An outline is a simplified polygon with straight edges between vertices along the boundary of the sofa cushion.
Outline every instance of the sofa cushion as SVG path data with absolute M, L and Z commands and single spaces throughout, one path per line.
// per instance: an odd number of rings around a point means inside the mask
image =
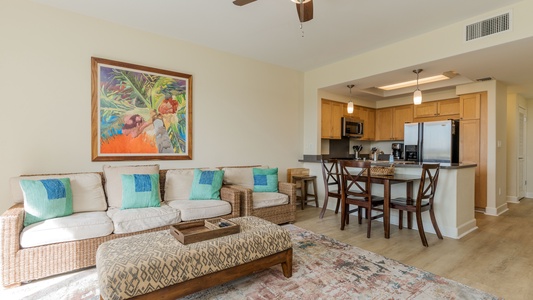
M 26 176 L 15 177 L 10 179 L 12 199 L 15 203 L 19 203 L 23 202 L 23 194 L 20 185 L 20 180 L 25 179 L 35 180 L 46 179 L 69 178 L 72 192 L 72 204 L 73 212 L 103 211 L 107 210 L 107 205 L 102 183 L 102 178 L 100 174 L 96 173 L 77 173 L 73 174 Z
M 20 245 L 24 248 L 63 242 L 80 240 L 105 236 L 110 235 L 113 231 L 113 225 L 111 219 L 107 216 L 105 212 L 84 212 L 80 213 L 75 213 L 69 216 L 51 219 L 30 225 L 23 229 L 20 238 Z
M 166 172 L 165 186 L 164 201 L 181 200 L 188 200 L 190 195 L 192 185 L 194 177 L 194 169 L 173 169 Z
M 280 205 L 288 204 L 289 202 L 289 196 L 281 193 L 271 192 L 254 192 L 252 198 L 253 196 L 253 209 L 255 209 Z
M 73 213 L 72 206 L 72 193 L 69 178 L 60 178 L 58 179 L 24 180 L 20 180 L 20 184 L 24 195 L 24 207 L 25 213 L 24 222 L 24 226 L 26 226 L 49 219 L 71 215 Z
M 257 168 L 253 168 L 254 184 L 254 192 L 278 192 L 278 168 L 266 169 Z
M 159 174 L 122 174 L 122 209 L 140 208 L 149 207 L 159 207 L 161 202 L 160 193 Z
M 105 189 L 107 196 L 108 203 L 109 207 L 116 208 L 122 208 L 122 181 L 121 174 L 159 174 L 159 165 L 152 165 L 130 166 L 114 166 L 104 165 L 103 169 L 105 180 Z
M 108 208 L 107 215 L 112 219 L 114 226 L 114 233 L 116 234 L 136 232 L 140 231 L 178 223 L 181 221 L 179 211 L 165 204 L 160 204 L 162 205 L 159 207 L 138 208 L 122 210 L 118 208 Z
M 222 170 L 224 170 L 224 178 L 223 183 L 229 185 L 237 185 L 252 189 L 254 188 L 254 183 L 253 168 L 269 168 L 265 166 L 251 166 L 249 167 L 223 167 Z
M 220 216 L 229 214 L 233 211 L 230 203 L 226 201 L 214 200 L 176 200 L 174 201 L 169 201 L 168 205 L 180 211 L 182 221 L 188 221 L 201 219 L 212 218 Z
M 189 199 L 194 200 L 220 200 L 220 190 L 222 186 L 224 171 L 222 170 L 206 170 L 194 169 L 194 178 Z

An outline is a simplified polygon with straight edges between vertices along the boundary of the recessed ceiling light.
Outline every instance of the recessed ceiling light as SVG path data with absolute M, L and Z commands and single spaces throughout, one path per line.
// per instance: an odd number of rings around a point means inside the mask
M 449 79 L 454 77 L 458 74 L 457 73 L 450 71 L 443 73 L 442 75 L 438 75 L 429 77 L 421 78 L 418 80 L 418 84 L 425 84 L 440 81 Z M 386 90 L 393 90 L 417 85 L 417 80 L 411 80 L 409 81 L 403 82 L 384 86 L 378 87 L 379 89 Z

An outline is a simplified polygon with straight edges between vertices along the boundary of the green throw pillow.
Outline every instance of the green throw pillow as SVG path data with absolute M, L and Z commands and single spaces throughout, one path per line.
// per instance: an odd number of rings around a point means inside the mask
M 122 205 L 121 209 L 141 208 L 150 207 L 160 207 L 160 197 L 159 174 L 121 174 L 122 186 Z
M 220 200 L 220 190 L 222 186 L 224 174 L 224 170 L 207 170 L 203 171 L 199 169 L 194 169 L 194 177 L 190 195 L 189 200 Z
M 72 192 L 69 178 L 59 178 L 57 179 L 29 180 L 21 180 L 20 183 L 24 196 L 24 207 L 25 211 L 24 226 L 26 226 L 49 219 L 71 215 L 73 213 L 72 198 Z
M 254 184 L 254 192 L 278 192 L 278 168 L 265 169 L 259 168 L 253 168 Z

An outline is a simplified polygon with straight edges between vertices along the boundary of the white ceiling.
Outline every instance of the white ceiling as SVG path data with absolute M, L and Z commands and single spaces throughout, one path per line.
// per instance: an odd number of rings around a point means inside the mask
M 159 34 L 270 63 L 302 71 L 310 70 L 463 20 L 518 2 L 523 0 L 453 0 L 439 1 L 417 0 L 314 0 L 314 19 L 303 24 L 303 33 L 300 27 L 295 4 L 289 0 L 260 0 L 241 7 L 233 5 L 232 0 L 57 0 L 33 0 L 36 2 L 139 29 Z M 462 55 L 410 68 L 357 80 L 353 93 L 358 97 L 378 100 L 383 98 L 363 91 L 376 86 L 414 79 L 413 69 L 423 67 L 426 71 L 421 73 L 421 77 L 433 75 L 452 70 L 462 75 L 448 84 L 456 84 L 457 80 L 470 81 L 486 77 L 492 77 L 507 84 L 513 92 L 519 93 L 528 98 L 533 98 L 533 60 L 529 57 L 527 49 L 533 49 L 533 38 Z M 328 88 L 332 93 L 348 95 L 347 82 Z M 423 87 L 426 91 L 434 87 Z

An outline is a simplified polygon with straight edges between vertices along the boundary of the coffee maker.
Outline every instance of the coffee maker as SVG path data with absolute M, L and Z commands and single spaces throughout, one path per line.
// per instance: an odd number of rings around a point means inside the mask
M 392 149 L 392 153 L 394 157 L 394 159 L 402 159 L 402 155 L 403 143 L 392 143 L 391 147 Z

